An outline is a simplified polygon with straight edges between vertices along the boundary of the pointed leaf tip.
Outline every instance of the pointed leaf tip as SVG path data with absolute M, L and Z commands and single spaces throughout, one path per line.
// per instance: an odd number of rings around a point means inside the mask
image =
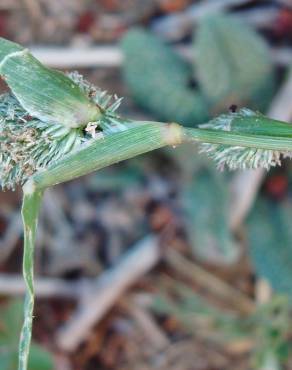
M 94 121 L 99 117 L 101 113 L 98 107 L 92 102 L 89 99 L 75 82 L 61 72 L 48 68 L 43 65 L 26 50 L 19 45 L 4 39 L 0 39 L 0 73 L 22 106 L 31 115 L 45 122 L 57 122 L 67 127 L 76 127 L 85 126 L 89 121 Z
M 2 61 L 4 57 L 11 53 L 24 50 L 24 49 L 21 45 L 0 37 L 0 62 Z

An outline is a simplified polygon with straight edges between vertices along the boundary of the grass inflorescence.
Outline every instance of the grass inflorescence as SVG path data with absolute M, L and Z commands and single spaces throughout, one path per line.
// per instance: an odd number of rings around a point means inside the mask
M 17 184 L 23 185 L 28 178 L 36 172 L 44 169 L 53 162 L 76 150 L 85 143 L 91 140 L 99 139 L 108 133 L 123 129 L 122 125 L 117 118 L 115 111 L 119 107 L 121 99 L 109 95 L 105 92 L 98 89 L 85 80 L 76 71 L 68 75 L 83 91 L 93 103 L 95 103 L 101 109 L 102 114 L 98 120 L 94 122 L 90 122 L 85 126 L 74 128 L 65 126 L 60 122 L 49 123 L 32 116 L 24 109 L 12 93 L 7 93 L 0 96 L 0 175 L 1 187 L 4 189 L 14 189 Z

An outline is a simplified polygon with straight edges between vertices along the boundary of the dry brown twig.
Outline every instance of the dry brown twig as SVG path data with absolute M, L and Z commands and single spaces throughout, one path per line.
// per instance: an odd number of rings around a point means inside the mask
M 58 278 L 36 278 L 36 295 L 39 297 L 58 297 L 74 299 L 79 299 L 82 294 L 87 288 L 90 282 L 86 280 L 81 280 L 76 283 L 70 283 Z M 23 295 L 25 292 L 25 285 L 22 276 L 18 275 L 8 274 L 0 274 L 0 296 L 10 296 Z
M 149 343 L 158 351 L 166 349 L 170 344 L 170 342 L 165 334 L 156 323 L 151 315 L 146 308 L 141 305 L 138 305 L 133 299 L 129 299 L 123 303 L 123 307 L 125 307 L 130 315 L 132 316 L 137 324 L 142 330 L 144 334 L 148 339 Z
M 64 350 L 73 351 L 86 337 L 94 325 L 98 323 L 129 286 L 136 282 L 142 276 L 156 265 L 160 258 L 159 244 L 157 239 L 153 236 L 148 236 L 136 244 L 121 260 L 117 265 L 101 274 L 94 282 L 80 301 L 77 309 L 68 322 L 58 331 L 56 340 L 59 347 Z
M 207 290 L 220 299 L 226 301 L 240 312 L 243 314 L 249 314 L 255 311 L 255 303 L 247 296 L 245 294 L 234 288 L 216 276 L 193 262 L 188 260 L 175 250 L 170 249 L 165 257 L 169 266 L 186 278 L 191 280 L 202 287 Z
M 110 68 L 113 67 L 120 67 L 123 62 L 123 56 L 121 50 L 116 46 L 105 46 L 83 47 L 47 47 L 33 46 L 31 48 L 33 55 L 43 63 L 49 66 L 57 68 L 77 68 L 100 67 Z M 271 56 L 276 65 L 285 66 L 291 64 L 292 58 L 292 52 L 290 48 L 277 48 L 271 49 Z M 186 59 L 192 62 L 196 57 L 195 50 L 189 46 L 182 46 L 180 45 L 176 47 L 176 51 Z

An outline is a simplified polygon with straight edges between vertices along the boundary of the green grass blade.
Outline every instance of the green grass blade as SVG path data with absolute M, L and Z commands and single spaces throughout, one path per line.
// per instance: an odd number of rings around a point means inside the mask
M 185 181 L 182 188 L 182 203 L 185 214 L 185 222 L 187 234 L 191 245 L 191 249 L 196 258 L 206 263 L 214 263 L 217 265 L 232 264 L 238 259 L 240 252 L 229 228 L 228 219 L 229 196 L 227 180 L 224 174 L 218 172 L 214 167 L 212 163 L 209 166 L 203 166 Z
M 243 147 L 263 149 L 283 151 L 292 151 L 292 138 L 286 137 L 277 136 L 257 135 L 236 133 L 220 130 L 204 129 L 200 129 L 184 128 L 184 141 L 186 142 L 209 143 L 220 144 L 228 146 L 239 146 Z
M 1 61 L 8 55 L 19 51 L 23 51 L 24 49 L 22 46 L 16 43 L 10 41 L 3 38 L 0 38 L 0 61 Z
M 4 39 L 0 39 L 0 57 L 3 56 L 0 60 L 0 74 L 5 80 L 20 103 L 29 114 L 45 122 L 60 123 L 67 127 L 76 127 L 85 126 L 88 122 L 97 120 L 101 114 L 98 107 L 88 99 L 79 86 L 61 72 L 50 69 L 44 66 L 25 49 Z
M 34 274 L 33 270 L 34 258 L 34 247 L 37 225 L 38 214 L 42 198 L 43 192 L 39 190 L 34 191 L 27 185 L 24 189 L 24 195 L 22 213 L 24 228 L 24 245 L 23 268 L 23 274 L 27 290 L 24 308 L 24 321 L 21 334 L 19 346 L 19 366 L 18 370 L 27 370 L 28 359 L 31 340 L 32 325 L 34 302 L 34 285 L 33 278 Z
M 181 128 L 176 124 L 161 124 L 154 122 L 139 122 L 139 124 L 133 126 L 124 131 L 109 135 L 102 139 L 93 141 L 92 143 L 65 157 L 61 160 L 50 166 L 44 171 L 35 174 L 32 178 L 38 188 L 44 188 L 76 178 L 110 165 L 165 146 L 168 144 L 179 144 Z
M 205 129 L 185 128 L 176 124 L 171 125 L 155 122 L 138 122 L 132 124 L 124 131 L 109 135 L 102 139 L 93 141 L 86 146 L 81 147 L 81 149 L 66 156 L 61 160 L 52 164 L 44 171 L 36 173 L 32 178 L 37 188 L 44 188 L 76 178 L 110 165 L 136 156 L 168 145 L 177 145 L 183 142 L 190 142 L 222 144 L 228 146 L 235 146 L 273 150 L 292 151 L 292 139 L 288 137 L 282 137 L 263 135 L 256 135 L 244 133 L 235 133 L 221 130 Z

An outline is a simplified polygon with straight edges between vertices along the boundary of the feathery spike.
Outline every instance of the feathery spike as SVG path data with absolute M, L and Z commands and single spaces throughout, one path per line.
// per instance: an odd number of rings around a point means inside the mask
M 223 170 L 227 167 L 231 170 L 252 168 L 250 169 L 255 169 L 260 167 L 269 170 L 270 168 L 281 164 L 282 158 L 291 157 L 292 153 L 287 151 L 269 150 L 236 146 L 231 146 L 216 144 L 202 143 L 200 146 L 200 153 L 204 153 L 209 157 L 213 159 L 217 164 L 218 169 Z M 292 137 L 292 124 L 270 119 L 259 113 L 243 107 L 239 112 L 233 112 L 221 115 L 205 124 L 199 126 L 203 129 L 208 129 L 228 131 L 240 134 L 258 135 L 284 137 Z
M 96 140 L 110 133 L 124 130 L 125 128 L 115 113 L 122 101 L 118 97 L 109 95 L 105 92 L 95 87 L 85 80 L 77 72 L 73 72 L 67 75 L 73 81 L 77 84 L 93 104 L 97 105 L 102 108 L 102 113 L 95 122 L 89 122 L 85 128 L 72 128 L 64 126 L 59 122 L 45 122 L 37 118 L 33 117 L 24 109 L 16 98 L 12 94 L 7 93 L 0 96 L 0 184 L 3 189 L 14 189 L 17 184 L 22 185 L 31 175 L 37 171 L 45 169 L 51 163 L 60 159 L 67 154 L 77 150 L 82 145 L 92 140 Z M 94 127 L 93 131 L 88 129 L 89 126 Z

